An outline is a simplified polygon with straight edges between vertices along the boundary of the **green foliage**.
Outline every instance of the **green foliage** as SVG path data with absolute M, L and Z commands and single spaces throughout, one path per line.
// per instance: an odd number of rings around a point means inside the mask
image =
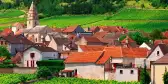
M 48 68 L 52 73 L 58 73 L 59 71 L 64 69 L 65 68 L 64 61 L 62 60 L 45 60 L 41 61 L 37 61 L 37 66 L 39 67 L 43 67 L 44 66 Z
M 168 84 L 168 72 L 166 71 L 163 76 L 163 80 L 164 84 Z
M 151 81 L 150 76 L 146 68 L 146 64 L 142 70 L 141 69 L 140 76 L 140 84 L 149 84 Z
M 26 78 L 27 78 L 26 81 L 31 80 L 36 78 L 37 77 L 33 74 L 23 74 L 25 75 L 21 74 L 0 74 L 0 80 L 4 80 L 2 81 L 0 81 L 0 84 L 17 84 L 21 82 L 20 77 L 23 76 Z
M 126 37 L 126 35 L 121 35 L 119 39 L 119 41 L 121 41 L 125 39 Z
M 162 39 L 163 37 L 162 32 L 160 30 L 156 29 L 154 30 L 150 33 L 150 36 L 153 40 L 158 39 Z
M 141 84 L 138 82 L 119 82 L 112 80 L 91 80 L 87 79 L 73 78 L 54 78 L 50 80 L 46 80 L 33 83 L 36 84 L 54 84 L 52 83 L 59 84 L 63 84 L 61 83 L 66 84 Z
M 10 54 L 6 47 L 2 46 L 0 46 L 0 56 L 5 57 L 8 59 L 10 58 Z
M 137 32 L 133 33 L 129 33 L 129 36 L 134 40 L 135 40 L 138 45 L 140 45 L 144 42 L 148 43 L 149 42 L 149 38 L 147 37 L 145 37 L 141 34 L 143 33 Z
M 47 78 L 48 76 L 52 76 L 52 73 L 49 68 L 48 68 L 44 66 L 40 66 L 42 67 L 38 67 L 38 69 L 36 73 L 37 78 Z
M 22 75 L 22 76 L 19 77 L 19 78 L 22 83 L 26 82 L 27 78 L 26 77 Z

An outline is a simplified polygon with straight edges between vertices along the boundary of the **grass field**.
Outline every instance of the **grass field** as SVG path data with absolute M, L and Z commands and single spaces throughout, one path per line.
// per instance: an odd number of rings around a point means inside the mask
M 50 80 L 46 80 L 33 83 L 36 84 L 141 84 L 138 82 L 119 82 L 115 81 L 101 80 L 90 80 L 86 79 L 72 78 L 54 78 Z
M 14 23 L 17 22 L 21 22 L 25 21 L 25 18 L 20 18 L 19 16 L 26 14 L 22 11 L 14 9 L 9 9 L 11 10 L 0 10 L 0 30 L 1 30 L 10 26 Z
M 164 10 L 148 9 L 127 9 L 125 8 L 115 14 L 110 16 L 102 15 L 72 15 L 54 16 L 47 18 L 41 19 L 40 22 L 41 25 L 47 25 L 51 27 L 54 26 L 59 28 L 63 28 L 72 25 L 82 25 L 82 27 L 98 26 L 102 25 L 117 26 L 122 26 L 129 29 L 130 30 L 142 30 L 146 32 L 150 32 L 154 29 L 168 29 L 168 10 Z M 24 18 L 19 18 L 17 17 L 23 14 L 25 14 L 21 11 L 16 10 L 13 10 L 2 13 L 0 13 L 0 29 L 2 29 L 10 26 L 12 23 L 17 22 L 26 22 L 26 19 Z M 15 12 L 13 13 L 10 12 L 13 11 Z M 11 14 L 13 15 L 10 15 Z
M 83 15 L 69 16 L 66 15 L 62 16 L 58 16 L 42 19 L 40 20 L 40 24 L 44 25 L 55 26 L 60 28 L 65 27 L 72 25 L 85 25 L 90 24 L 101 21 L 105 19 L 105 16 L 97 15 L 96 16 L 92 15 Z

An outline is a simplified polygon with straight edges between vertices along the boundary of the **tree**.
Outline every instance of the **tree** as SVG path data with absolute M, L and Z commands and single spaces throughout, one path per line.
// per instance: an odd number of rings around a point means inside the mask
M 36 74 L 36 77 L 39 78 L 47 78 L 48 76 L 52 76 L 52 71 L 51 73 L 50 69 L 45 66 L 40 66 L 42 67 L 38 67 Z
M 140 84 L 149 84 L 151 81 L 149 74 L 146 69 L 146 63 L 145 65 L 146 61 L 144 59 L 144 67 L 141 72 L 140 75 Z
M 0 56 L 7 57 L 5 58 L 9 59 L 11 55 L 10 54 L 6 47 L 2 46 L 0 46 Z
M 168 84 L 168 74 L 166 66 L 165 68 L 165 72 L 163 76 L 163 80 L 164 84 Z
M 156 29 L 154 30 L 150 33 L 151 40 L 152 39 L 153 40 L 158 39 L 162 39 L 163 37 L 162 32 L 160 30 Z

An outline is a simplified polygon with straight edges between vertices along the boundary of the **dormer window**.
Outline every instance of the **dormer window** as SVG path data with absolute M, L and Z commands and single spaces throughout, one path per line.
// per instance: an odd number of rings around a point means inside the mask
M 159 56 L 159 51 L 157 51 L 157 56 Z

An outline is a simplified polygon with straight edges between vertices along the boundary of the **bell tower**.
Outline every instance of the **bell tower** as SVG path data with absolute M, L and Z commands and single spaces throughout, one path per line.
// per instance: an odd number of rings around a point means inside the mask
M 28 14 L 27 21 L 27 28 L 33 28 L 38 25 L 39 25 L 39 22 L 37 10 L 35 4 L 34 6 L 34 2 L 32 2 L 32 3 L 29 10 L 27 16 Z

